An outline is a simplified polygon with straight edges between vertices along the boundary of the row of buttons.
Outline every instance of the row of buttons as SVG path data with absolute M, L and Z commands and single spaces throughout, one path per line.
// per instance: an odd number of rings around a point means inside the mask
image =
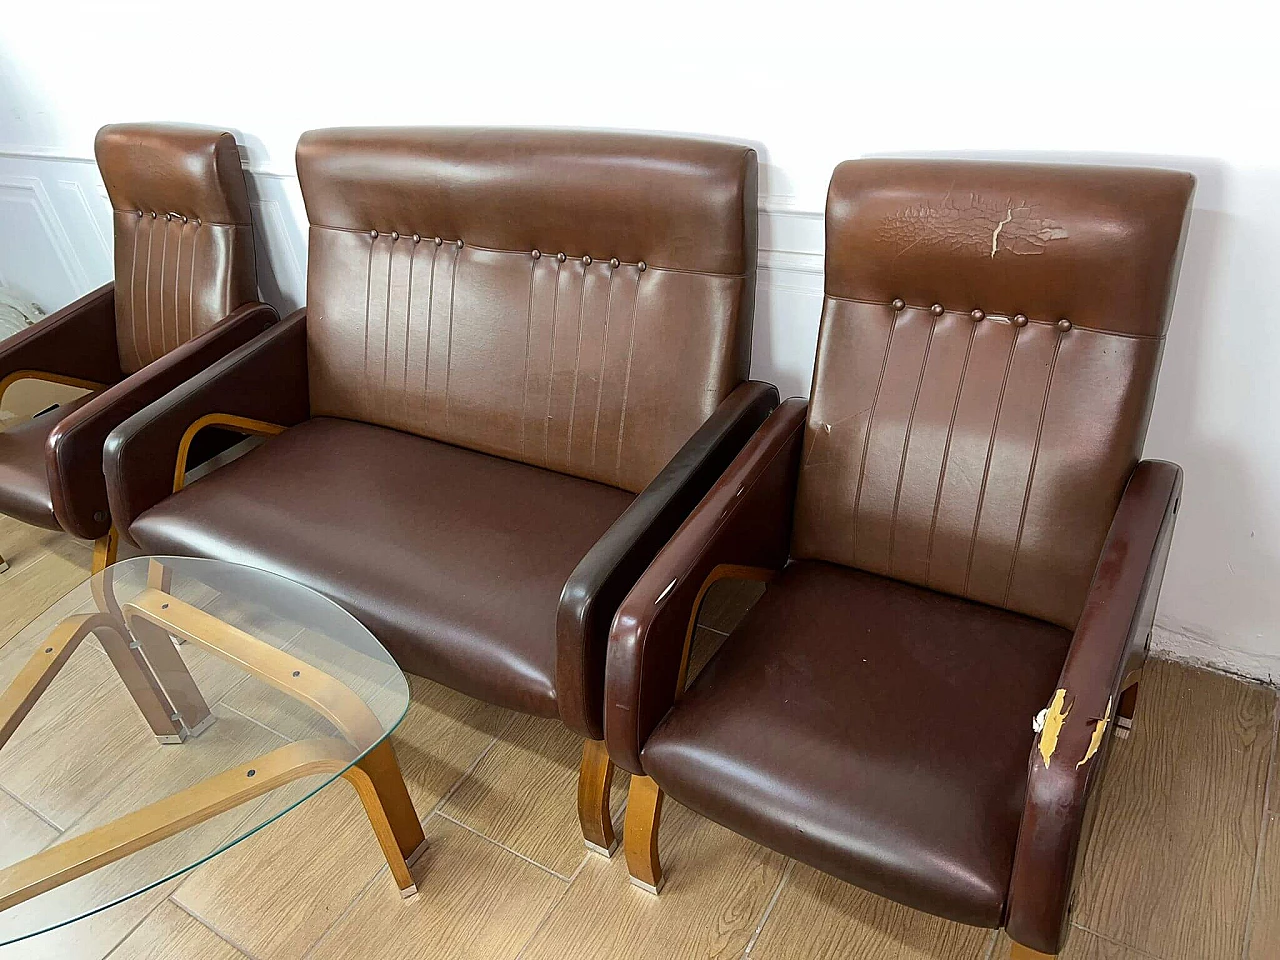
M 620 268 L 621 262 L 617 257 L 608 260 L 610 266 L 615 269 Z M 584 255 L 581 259 L 582 264 L 589 266 L 594 262 L 592 256 Z M 557 262 L 564 263 L 568 259 L 564 251 L 556 254 Z M 536 260 L 541 258 L 542 254 L 537 248 L 531 251 L 532 258 Z M 643 272 L 647 270 L 647 264 L 641 260 L 637 265 L 639 271 Z M 433 239 L 436 246 L 440 246 L 445 242 L 439 236 L 427 239 Z M 461 238 L 452 243 L 459 249 L 464 248 L 464 242 Z M 389 234 L 392 241 L 398 241 L 401 235 L 394 231 Z M 370 230 L 370 237 L 376 239 L 381 235 L 378 230 Z M 419 243 L 423 239 L 419 234 L 415 234 L 411 236 L 414 243 Z
M 1013 325 L 1020 327 L 1026 326 L 1029 321 L 1026 315 L 1019 313 L 1012 318 Z M 987 317 L 983 310 L 975 308 L 970 313 L 970 318 L 975 322 L 981 322 Z M 1060 331 L 1065 332 L 1072 329 L 1072 324 L 1065 317 L 1057 321 L 1056 326 Z M 930 311 L 934 317 L 941 317 L 945 312 L 945 308 L 940 304 L 935 303 L 930 307 Z M 905 300 L 896 297 L 891 304 L 895 312 L 900 312 L 906 308 Z

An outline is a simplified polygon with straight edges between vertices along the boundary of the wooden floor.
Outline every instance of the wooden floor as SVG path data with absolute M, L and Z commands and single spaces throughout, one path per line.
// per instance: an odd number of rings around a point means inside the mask
M 862 958 L 1005 960 L 1009 944 L 992 932 L 941 921 L 879 899 L 755 845 L 672 803 L 664 819 L 662 851 L 669 882 L 657 900 L 629 885 L 621 854 L 610 862 L 584 851 L 573 807 L 579 742 L 556 723 L 511 714 L 415 679 L 412 709 L 394 739 L 414 799 L 423 818 L 431 849 L 414 869 L 421 894 L 401 901 L 353 793 L 337 782 L 276 823 L 176 882 L 56 935 L 0 949 L 0 959 L 46 957 L 62 960 L 237 960 L 248 958 L 521 958 L 527 960 L 586 958 L 741 958 L 787 960 Z M 1066 957 L 1079 960 L 1255 960 L 1280 957 L 1280 794 L 1274 771 L 1279 713 L 1274 690 L 1163 662 L 1148 672 L 1132 739 L 1117 744 L 1103 789 L 1101 812 L 1086 864 Z M 0 519 L 0 550 L 13 566 L 0 580 L 0 645 L 88 574 L 88 546 Z M 0 790 L 0 864 L 47 844 L 49 829 L 11 793 Z M 744 606 L 743 593 L 721 592 L 708 605 L 697 651 L 704 662 Z M 627 777 L 616 778 L 614 808 L 619 830 Z

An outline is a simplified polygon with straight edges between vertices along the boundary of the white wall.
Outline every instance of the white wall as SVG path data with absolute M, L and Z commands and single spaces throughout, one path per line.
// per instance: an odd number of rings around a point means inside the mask
M 807 393 L 821 292 L 822 204 L 829 171 L 841 158 L 877 154 L 1057 159 L 1164 165 L 1193 170 L 1201 181 L 1147 452 L 1184 464 L 1187 489 L 1161 607 L 1161 644 L 1257 676 L 1280 675 L 1280 438 L 1275 427 L 1280 384 L 1280 122 L 1274 24 L 1264 21 L 1265 6 L 1239 3 L 922 3 L 695 3 L 548 4 L 495 2 L 460 5 L 377 3 L 299 6 L 262 0 L 205 5 L 75 5 L 48 1 L 7 9 L 0 23 L 0 276 L 50 309 L 110 276 L 106 205 L 90 162 L 93 133 L 105 121 L 176 119 L 229 125 L 245 143 L 266 258 L 265 295 L 282 307 L 301 303 L 305 272 L 305 220 L 291 164 L 297 134 L 312 126 L 381 123 L 581 125 L 711 133 L 753 141 L 762 156 L 762 268 L 753 372 L 792 393 Z

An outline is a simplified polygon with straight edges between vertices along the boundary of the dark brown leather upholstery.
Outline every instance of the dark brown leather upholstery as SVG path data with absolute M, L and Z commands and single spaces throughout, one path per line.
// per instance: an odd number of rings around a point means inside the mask
M 298 169 L 311 225 L 308 297 L 312 413 L 376 423 L 639 492 L 748 372 L 756 251 L 756 154 L 746 146 L 689 139 L 563 131 L 453 129 L 311 130 L 298 143 Z
M 102 445 L 112 428 L 199 370 L 259 333 L 277 319 L 273 309 L 255 303 L 256 278 L 247 194 L 234 137 L 219 130 L 162 124 L 104 126 L 96 145 L 101 171 L 115 210 L 117 282 L 100 288 L 0 345 L 0 381 L 12 374 L 33 371 L 109 386 L 93 399 L 65 405 L 42 416 L 39 423 L 11 428 L 9 442 L 0 437 L 0 512 L 92 540 L 110 529 L 107 491 L 102 474 Z
M 606 676 L 606 738 L 611 756 L 634 773 L 649 775 L 673 797 L 758 841 L 901 902 L 967 923 L 1006 926 L 1018 942 L 1050 954 L 1061 948 L 1093 790 L 1103 766 L 1121 686 L 1143 660 L 1178 505 L 1180 470 L 1173 464 L 1139 461 L 1190 204 L 1192 178 L 1167 171 L 912 161 L 854 161 L 836 170 L 828 206 L 827 289 L 811 404 L 784 403 L 761 428 L 625 598 L 614 620 Z M 682 700 L 675 689 L 687 623 L 707 578 L 744 566 L 782 571 Z M 1059 691 L 1068 710 L 1055 745 L 1033 734 L 1032 719 Z
M 795 555 L 842 563 L 1075 627 L 1109 522 L 1142 447 L 1193 181 L 1180 172 L 1031 165 L 878 161 L 843 163 L 833 176 L 828 205 L 826 297 L 796 517 Z
M 617 604 L 667 539 L 778 401 L 774 387 L 744 380 L 749 358 L 756 241 L 756 154 L 744 146 L 665 137 L 524 130 L 314 130 L 299 142 L 298 167 L 311 225 L 307 309 L 122 425 L 106 443 L 112 513 L 123 534 L 145 550 L 201 553 L 278 570 L 339 598 L 378 633 L 406 668 L 490 701 L 561 720 L 587 738 L 603 737 L 604 642 Z M 239 462 L 167 497 L 176 445 L 189 423 L 219 411 L 295 426 Z
M 29 524 L 52 529 L 58 529 L 45 464 L 45 447 L 49 436 L 61 419 L 88 403 L 95 394 L 88 394 L 76 400 L 23 422 L 14 424 L 0 433 L 0 513 Z
M 239 306 L 257 299 L 257 282 L 251 212 L 237 145 L 233 135 L 217 129 L 173 124 L 115 124 L 102 127 L 95 141 L 95 156 L 114 211 L 117 350 L 123 371 L 133 373 L 216 324 Z
M 574 566 L 635 498 L 631 494 L 608 486 L 363 423 L 315 417 L 218 471 L 209 483 L 197 482 L 143 514 L 131 527 L 132 535 L 151 552 L 232 558 L 316 587 L 342 604 L 379 637 L 406 670 L 435 679 L 472 696 L 540 716 L 557 717 L 555 620 L 561 591 Z
M 965 923 L 994 927 L 1001 921 L 1026 786 L 1027 760 L 1034 738 L 1030 720 L 1051 696 L 1072 635 L 1055 625 L 840 566 L 800 560 L 788 566 L 736 630 L 723 656 L 717 656 L 642 748 L 643 769 L 677 800 L 736 831 L 882 896 Z

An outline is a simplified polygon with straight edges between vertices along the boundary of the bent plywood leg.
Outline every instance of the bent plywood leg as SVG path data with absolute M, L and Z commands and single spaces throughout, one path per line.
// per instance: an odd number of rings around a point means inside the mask
M 293 781 L 318 774 L 335 773 L 348 765 L 356 751 L 349 745 L 335 738 L 295 742 L 181 791 L 102 826 L 48 848 L 0 871 L 0 912 L 85 875 Z
M 180 717 L 143 656 L 140 648 L 131 644 L 114 623 L 106 622 L 99 626 L 95 631 L 102 646 L 141 713 L 160 742 L 174 744 L 183 742 L 185 735 Z
M 624 844 L 628 870 L 632 883 L 656 895 L 661 889 L 664 880 L 658 853 L 658 839 L 664 793 L 653 779 L 632 774 L 624 830 Z
M 0 748 L 5 744 L 86 636 L 105 621 L 100 615 L 89 614 L 70 617 L 62 621 L 30 658 L 9 686 L 0 695 Z
M 188 735 L 198 736 L 212 723 L 213 717 L 207 704 L 168 632 L 144 618 L 133 618 L 129 624 L 129 628 L 151 671 L 157 679 L 179 717 Z
M 1124 679 L 1116 711 L 1117 716 L 1115 734 L 1122 739 L 1127 739 L 1132 729 L 1137 704 L 1141 671 L 1136 671 Z
M 9 568 L 9 564 L 8 563 L 2 554 L 0 554 L 0 574 L 7 572 Z
M 580 767 L 577 798 L 580 822 L 586 846 L 592 851 L 607 858 L 612 856 L 618 846 L 611 818 L 610 798 L 614 767 L 603 741 L 587 740 L 584 744 Z
M 384 740 L 343 774 L 357 791 L 402 896 L 407 898 L 417 893 L 417 887 L 409 869 L 427 848 L 424 831 L 407 789 L 390 741 Z
M 101 572 L 116 561 L 119 542 L 117 530 L 113 526 L 106 535 L 96 541 L 94 546 L 92 568 L 92 573 L 96 574 Z

